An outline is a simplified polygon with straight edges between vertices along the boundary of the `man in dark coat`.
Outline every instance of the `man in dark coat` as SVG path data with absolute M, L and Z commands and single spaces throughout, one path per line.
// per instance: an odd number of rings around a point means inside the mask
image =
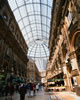
M 19 90 L 20 96 L 20 100 L 25 100 L 26 87 L 22 84 L 21 85 Z

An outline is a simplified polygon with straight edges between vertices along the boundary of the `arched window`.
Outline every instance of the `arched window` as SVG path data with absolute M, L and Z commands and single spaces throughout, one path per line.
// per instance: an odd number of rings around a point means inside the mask
M 77 34 L 74 40 L 74 48 L 76 49 L 80 48 L 80 32 L 78 33 Z
M 80 66 L 80 32 L 78 33 L 77 34 L 74 40 L 74 46 L 77 58 L 78 66 Z M 80 70 L 80 67 L 79 68 Z

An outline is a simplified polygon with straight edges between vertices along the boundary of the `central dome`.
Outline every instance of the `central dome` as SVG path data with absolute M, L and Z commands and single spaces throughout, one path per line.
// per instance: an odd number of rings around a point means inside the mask
M 18 24 L 25 40 L 27 44 L 29 49 L 28 54 L 28 56 L 31 56 L 33 58 L 44 58 L 49 56 L 48 44 L 49 36 L 50 27 L 51 13 L 52 4 L 52 0 L 8 0 L 10 6 L 13 12 L 17 22 L 18 22 Z

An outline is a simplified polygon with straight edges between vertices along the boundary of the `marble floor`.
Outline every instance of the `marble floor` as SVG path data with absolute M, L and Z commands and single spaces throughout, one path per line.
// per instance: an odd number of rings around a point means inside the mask
M 36 96 L 28 97 L 26 93 L 25 98 L 25 100 L 80 100 L 80 96 L 77 96 L 75 92 L 66 92 L 68 91 L 60 92 L 44 92 L 44 90 L 42 91 L 38 91 L 40 92 L 36 93 Z M 13 97 L 12 96 L 13 100 L 20 100 L 20 96 L 19 93 L 15 93 Z M 5 97 L 0 97 L 0 100 L 5 100 Z M 10 100 L 10 98 L 9 96 L 7 100 Z
M 36 93 L 36 96 L 28 97 L 26 93 L 25 97 L 25 100 L 51 100 L 51 99 L 48 93 L 46 93 L 43 91 L 38 91 L 40 92 Z M 17 94 L 15 93 L 13 97 L 12 96 L 13 100 L 20 100 L 20 96 L 17 92 Z M 0 100 L 5 100 L 5 97 L 0 97 Z M 10 100 L 10 97 L 8 97 L 8 100 Z

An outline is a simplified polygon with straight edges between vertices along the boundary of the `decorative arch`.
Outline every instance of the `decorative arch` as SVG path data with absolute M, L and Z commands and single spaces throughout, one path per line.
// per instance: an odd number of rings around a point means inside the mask
M 75 51 L 76 57 L 78 64 L 79 67 L 80 65 L 80 21 L 78 22 L 77 23 L 77 27 L 73 26 L 76 28 L 73 28 L 73 31 L 69 31 L 73 33 L 69 33 L 72 35 L 68 38 L 70 38 L 70 43 L 73 48 L 73 51 L 71 52 Z M 80 67 L 79 68 L 80 70 Z
M 77 30 L 73 33 L 73 35 L 71 40 L 71 44 L 72 46 L 75 50 L 79 47 L 76 46 L 80 45 L 78 43 L 80 36 L 80 29 L 79 29 Z
M 75 42 L 77 41 L 74 41 L 78 38 L 77 37 L 80 33 L 80 21 L 77 21 L 75 24 L 70 27 L 70 33 L 69 38 L 71 46 L 75 49 L 73 50 L 77 49 L 75 47 Z
M 78 31 L 74 39 L 74 47 L 77 51 L 78 48 L 80 48 L 80 31 Z

